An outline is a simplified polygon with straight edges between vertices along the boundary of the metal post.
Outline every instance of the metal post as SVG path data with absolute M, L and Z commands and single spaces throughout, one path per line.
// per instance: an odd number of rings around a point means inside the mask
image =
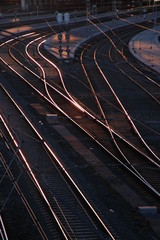
M 66 25 L 66 46 L 67 58 L 69 58 L 70 54 L 70 44 L 69 43 L 70 37 L 68 25 Z
M 112 20 L 116 19 L 116 0 L 113 0 L 112 3 Z
M 154 27 L 156 25 L 157 21 L 157 11 L 156 7 L 155 0 L 154 0 L 153 4 L 153 8 L 154 22 Z
M 63 53 L 62 44 L 62 32 L 61 25 L 63 21 L 63 18 L 62 13 L 58 13 L 56 17 L 57 19 L 57 21 L 59 25 L 59 31 L 58 35 L 59 45 L 59 50 L 58 51 L 60 55 L 60 58 L 62 58 L 62 51 Z
M 87 19 L 88 19 L 90 12 L 90 0 L 86 0 L 86 15 Z
M 62 46 L 62 35 L 61 30 L 60 28 L 60 33 L 58 34 L 59 46 L 59 50 L 60 58 L 62 58 L 62 51 L 63 53 Z
M 69 58 L 70 52 L 70 47 L 69 42 L 70 38 L 69 29 L 69 25 L 68 25 L 70 20 L 70 16 L 69 13 L 65 13 L 64 16 L 64 21 L 66 25 L 66 46 L 67 58 Z
M 89 27 L 89 22 L 88 21 L 90 13 L 90 0 L 86 0 L 86 21 L 87 19 L 86 24 L 86 35 L 88 38 L 90 28 Z
M 21 0 L 21 7 L 22 11 L 25 11 L 26 9 L 26 5 L 25 0 Z

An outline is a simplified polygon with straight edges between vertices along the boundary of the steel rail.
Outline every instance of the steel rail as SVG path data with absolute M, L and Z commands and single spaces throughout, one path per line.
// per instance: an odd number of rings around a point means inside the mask
M 19 145 L 17 141 L 12 133 L 9 128 L 4 118 L 0 115 L 1 120 L 6 129 L 19 153 L 29 172 L 32 179 L 41 195 L 45 201 L 51 212 L 59 227 L 66 240 L 68 239 L 58 218 L 54 212 L 54 211 L 51 206 L 41 187 L 32 170 L 30 166 Z M 32 128 L 41 140 L 42 140 L 42 138 L 40 134 L 38 132 L 34 127 L 30 121 L 22 110 L 11 96 L 1 84 L 0 84 L 3 89 L 6 93 L 7 95 L 14 104 L 15 106 L 23 116 L 28 123 Z
M 140 180 L 148 187 L 157 195 L 158 195 L 159 197 L 160 193 L 155 190 L 148 182 L 144 181 L 142 181 L 144 180 L 135 174 L 137 173 L 135 173 L 126 165 L 122 162 L 107 149 L 94 137 L 88 132 L 86 130 L 85 132 L 96 142 L 106 151 L 113 157 L 118 161 L 133 174 Z M 72 120 L 70 116 L 69 118 L 70 120 L 76 123 L 76 125 L 82 129 L 84 131 L 81 126 L 79 126 L 73 119 Z M 48 102 L 49 101 L 44 95 L 39 92 L 41 96 L 45 98 Z M 26 80 L 21 76 L 19 75 L 21 74 L 17 73 L 19 76 L 27 82 L 27 80 Z M 16 71 L 14 69 L 13 70 L 11 66 L 9 66 L 12 70 L 13 71 L 16 73 Z M 98 121 L 102 124 L 99 120 L 95 119 Z M 38 90 L 36 89 L 35 89 L 36 91 Z M 125 140 L 122 138 L 121 138 L 121 139 Z M 3 59 L 2 60 L 3 62 Z
M 6 231 L 3 221 L 1 214 L 0 216 L 0 222 L 2 227 L 2 231 L 0 228 L 0 234 L 3 240 L 8 240 L 7 232 Z M 3 233 L 4 233 L 4 234 L 3 235 Z
M 138 130 L 134 124 L 126 111 L 124 112 L 126 112 L 126 116 L 128 116 L 128 119 L 129 117 L 133 125 L 135 130 L 139 136 L 139 137 L 146 147 L 157 160 L 160 161 L 160 159 L 148 145 L 142 137 Z M 118 49 L 112 39 L 103 31 L 95 24 L 90 20 L 87 20 L 101 31 L 100 32 L 104 34 L 111 43 L 116 50 L 117 50 L 120 55 L 122 55 L 122 56 L 127 63 L 128 61 L 128 59 L 124 56 L 123 56 L 122 52 Z M 108 25 L 107 27 L 111 29 Z
M 129 142 L 117 133 L 109 126 L 105 124 L 99 120 L 95 118 L 96 122 L 97 121 L 105 127 L 110 131 L 114 133 L 116 135 L 121 139 L 127 143 L 132 147 L 137 150 L 137 151 L 143 155 L 143 152 L 135 147 L 134 145 Z M 45 57 L 41 54 L 43 53 L 39 54 L 46 60 L 47 60 L 47 62 L 51 63 L 52 66 L 56 66 L 56 70 L 58 68 L 57 66 Z M 160 165 L 156 163 L 150 158 L 145 154 L 145 157 L 149 158 L 151 162 L 152 161 L 156 166 L 160 167 Z M 60 78 L 63 80 L 60 80 L 64 83 L 62 84 L 65 85 L 64 81 L 62 77 L 62 75 L 59 69 Z M 71 99 L 73 99 L 69 92 L 68 91 L 67 89 L 67 93 Z M 91 116 L 89 112 L 84 109 L 82 110 Z M 48 85 L 52 87 L 52 85 L 49 85 L 48 83 Z M 65 88 L 66 90 L 66 87 Z
M 141 176 L 144 182 L 145 180 L 144 178 L 131 163 L 127 157 L 125 155 L 121 149 L 113 134 L 109 123 L 105 114 L 103 110 L 103 106 L 101 105 L 95 90 L 93 86 L 91 81 L 93 81 L 89 78 L 89 74 L 88 74 L 83 62 L 83 58 L 84 52 L 86 49 L 86 47 L 82 52 L 80 58 L 81 64 L 86 77 L 88 81 L 92 91 L 95 98 L 100 111 L 105 121 L 110 133 L 112 139 L 117 149 L 121 155 L 130 166 L 137 175 L 139 175 L 140 178 Z M 94 60 L 97 68 L 100 72 L 103 78 L 107 83 L 111 91 L 118 102 L 119 104 L 119 99 L 117 95 L 114 94 L 112 90 L 113 90 L 108 81 L 101 70 L 97 62 L 96 57 L 97 47 L 96 50 L 94 52 Z
M 84 200 L 95 216 L 101 224 L 105 230 L 113 240 L 115 240 L 111 233 L 103 221 L 97 213 L 93 207 L 84 195 L 80 189 L 71 177 L 60 161 L 52 150 L 48 143 L 45 140 L 40 134 L 36 128 L 33 125 L 29 119 L 15 101 L 4 88 L 1 83 L 1 86 L 8 96 L 12 101 L 17 108 L 21 113 L 30 126 L 35 132 L 42 142 L 46 148 L 54 158 L 57 162 L 63 171 L 72 183 Z M 19 149 L 20 154 L 24 160 L 24 161 L 28 168 L 37 186 L 45 200 L 57 222 L 65 237 L 67 240 L 67 237 L 63 229 L 63 227 L 54 213 L 50 205 L 41 188 L 39 185 L 38 181 L 35 179 L 34 175 L 21 150 Z M 1 61 L 5 64 L 14 72 L 20 77 L 27 82 L 27 80 L 17 72 L 10 66 L 0 57 Z M 40 95 L 44 98 L 54 106 L 53 102 L 47 98 L 41 93 L 38 91 Z M 16 141 L 12 135 L 11 136 L 11 137 L 14 141 L 16 145 L 17 148 L 18 146 L 18 145 Z M 72 121 L 74 121 L 71 117 L 68 116 L 68 118 Z M 37 90 L 34 86 L 34 90 L 37 91 Z M 57 105 L 58 109 L 59 111 L 60 109 Z M 29 84 L 30 86 L 32 85 L 30 84 Z M 77 126 L 77 124 L 75 121 L 76 124 Z
M 38 230 L 42 238 L 42 239 L 46 240 L 48 239 L 45 233 L 36 216 L 33 210 L 27 200 L 19 186 L 18 182 L 13 175 L 10 169 L 10 167 L 9 167 L 1 153 L 0 152 L 0 156 L 1 160 L 6 172 L 8 175 L 14 186 L 14 187 L 16 190 L 22 201 L 30 216 Z M 4 118 L 2 120 L 2 115 L 1 114 L 0 118 L 4 123 Z M 17 156 L 17 153 L 16 154 Z
M 143 177 L 142 175 L 138 173 L 139 177 L 143 180 L 142 181 L 146 182 L 147 185 L 151 186 L 152 189 L 154 189 Z M 39 46 L 42 44 L 39 44 L 38 49 L 39 51 Z M 148 158 L 148 156 L 146 155 L 144 156 Z M 41 56 L 43 56 L 42 53 Z M 95 137 L 94 140 L 96 140 Z M 43 43 L 45 40 L 42 42 Z M 46 58 L 45 57 L 45 59 L 46 59 Z M 35 60 L 35 62 L 36 62 L 36 61 Z M 152 161 L 152 160 L 151 159 L 151 161 Z M 158 166 L 159 168 L 159 165 Z M 136 175 L 137 175 L 137 174 L 136 173 Z M 156 192 L 157 192 L 157 191 L 156 190 Z
M 143 176 L 139 173 L 138 172 L 139 177 L 143 180 L 142 181 L 146 182 L 147 186 L 148 184 L 153 190 L 154 188 L 146 181 L 148 180 L 145 180 Z M 153 163 L 157 165 L 159 168 L 160 166 L 158 164 L 153 161 Z M 145 156 L 148 158 L 148 156 L 146 154 Z M 158 193 L 157 190 L 156 192 Z M 136 169 L 135 171 L 137 171 Z M 39 48 L 39 47 L 38 46 L 38 48 Z M 41 55 L 42 57 L 42 54 Z M 45 59 L 46 59 L 46 58 L 45 57 Z M 67 92 L 68 92 L 68 91 L 67 90 Z M 96 139 L 95 138 L 95 140 L 96 140 Z M 98 141 L 97 140 L 97 142 L 98 142 Z M 151 161 L 152 161 L 152 160 L 151 159 Z

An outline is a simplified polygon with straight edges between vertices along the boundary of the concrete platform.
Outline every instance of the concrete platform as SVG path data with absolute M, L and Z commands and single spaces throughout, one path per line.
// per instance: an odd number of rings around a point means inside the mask
M 134 16 L 127 19 L 121 20 L 116 20 L 108 22 L 97 24 L 96 25 L 89 23 L 85 26 L 69 30 L 70 38 L 69 42 L 69 46 L 70 52 L 68 56 L 67 51 L 67 45 L 65 36 L 66 32 L 62 32 L 62 37 L 61 44 L 62 54 L 59 53 L 59 48 L 60 44 L 59 39 L 57 34 L 52 35 L 51 37 L 47 39 L 44 45 L 45 49 L 49 51 L 56 59 L 61 60 L 73 60 L 75 57 L 76 50 L 89 39 L 93 38 L 103 32 L 109 31 L 111 27 L 113 29 L 125 26 L 129 24 L 133 24 L 142 22 L 153 19 L 154 16 L 151 14 L 147 14 L 145 17 L 141 16 Z M 160 45 L 158 39 L 159 34 L 160 36 L 160 28 L 155 26 L 155 29 L 148 31 L 144 31 L 136 36 L 130 41 L 129 45 L 131 53 L 141 61 L 153 68 L 154 70 L 159 71 L 160 66 Z M 156 17 L 160 16 L 159 12 Z M 92 16 L 89 20 L 93 20 Z
M 148 30 L 146 30 L 140 33 L 132 38 L 129 44 L 130 51 L 137 59 L 145 64 L 157 72 L 160 73 L 160 43 L 159 39 L 160 35 L 160 26 L 156 26 L 152 29 Z

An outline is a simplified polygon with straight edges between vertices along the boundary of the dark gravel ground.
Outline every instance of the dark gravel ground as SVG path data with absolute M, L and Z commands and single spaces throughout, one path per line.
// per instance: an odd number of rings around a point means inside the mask
M 50 135 L 54 136 L 55 145 L 54 146 L 62 161 L 73 177 L 84 191 L 86 195 L 98 210 L 106 221 L 110 223 L 115 232 L 120 236 L 120 239 L 127 240 L 141 240 L 160 239 L 153 231 L 149 222 L 132 207 L 131 206 L 127 199 L 122 198 L 120 194 L 112 188 L 110 183 L 105 180 L 99 173 L 99 167 L 95 168 L 89 165 L 85 158 L 84 160 L 78 151 L 77 153 L 70 144 L 66 142 L 63 136 L 57 133 L 51 125 L 46 123 L 46 126 Z M 11 239 L 23 239 L 26 232 L 29 232 L 25 239 L 39 239 L 35 231 L 34 226 L 30 227 L 32 224 L 28 219 L 27 214 L 21 205 L 21 200 L 14 191 L 6 206 L 2 216 L 4 217 L 6 229 L 7 229 Z M 98 147 L 85 135 L 72 126 L 70 122 L 62 117 L 60 117 L 58 124 L 64 127 L 72 134 L 88 149 L 103 163 L 106 159 L 110 162 L 109 166 L 113 173 L 118 175 L 119 181 L 124 181 L 130 179 L 128 183 L 131 188 L 138 194 L 140 194 L 139 190 L 135 189 L 134 184 L 137 184 L 132 177 L 128 176 L 118 165 L 114 163 L 113 159 L 104 152 Z M 71 64 L 66 64 L 60 65 L 63 71 L 66 81 L 70 81 L 70 86 L 74 87 L 77 83 L 75 77 L 80 78 L 85 76 L 79 76 L 79 62 L 76 61 Z M 14 232 L 17 228 L 19 232 L 18 238 L 14 237 Z M 146 197 L 141 195 L 139 196 L 147 202 Z M 80 101 L 85 100 L 83 95 L 81 95 Z M 72 74 L 73 69 L 75 70 L 76 74 Z M 11 77 L 9 76 L 8 80 L 11 81 Z M 6 183 L 3 187 L 6 189 Z M 2 103 L 3 105 L 3 99 L 1 99 Z M 25 215 L 25 222 L 23 220 Z M 16 223 L 16 227 L 15 229 L 15 221 Z M 6 113 L 7 115 L 7 108 Z

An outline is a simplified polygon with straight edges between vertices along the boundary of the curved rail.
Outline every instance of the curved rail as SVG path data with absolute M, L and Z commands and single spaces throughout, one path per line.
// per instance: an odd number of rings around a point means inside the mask
M 131 122 L 133 127 L 141 140 L 145 146 L 158 161 L 160 161 L 160 159 L 148 145 L 142 137 L 138 130 L 132 121 L 130 117 L 124 108 L 125 111 L 124 111 L 126 115 L 129 119 Z M 112 45 L 124 59 L 127 63 L 128 61 L 128 60 L 123 54 L 116 46 L 112 39 L 103 31 L 95 24 L 90 20 L 87 20 L 101 31 L 100 32 L 104 34 L 105 35 Z M 113 33 L 113 31 L 108 25 L 107 28 L 109 28 Z M 103 72 L 99 69 L 101 73 Z M 104 74 L 103 75 L 105 78 Z
M 77 190 L 88 206 L 94 214 L 105 230 L 113 240 L 115 240 L 111 233 L 100 217 L 94 209 L 93 207 L 87 199 L 74 181 L 71 177 L 67 170 L 66 170 L 49 145 L 45 139 L 41 135 L 39 132 L 34 126 L 29 119 L 24 113 L 23 111 L 18 105 L 15 101 L 3 87 L 4 86 L 1 86 L 17 108 L 21 113 L 24 117 L 24 119 L 25 119 L 41 141 L 56 161 L 65 174 L 72 183 Z M 19 152 L 25 163 L 39 190 L 47 204 L 57 222 L 60 228 L 63 233 L 65 238 L 68 239 L 62 226 L 61 223 L 55 214 L 40 186 L 31 169 L 20 148 L 19 151 Z M 25 80 L 23 76 L 22 76 L 17 72 L 10 66 L 1 58 L 0 58 L 8 67 L 20 77 L 27 82 L 27 80 Z M 50 100 L 47 98 L 35 88 L 33 89 L 38 92 L 39 92 L 39 94 L 49 102 L 54 105 L 54 103 Z M 10 132 L 10 135 L 16 146 L 17 148 L 18 146 L 18 144 Z M 57 105 L 59 111 L 60 110 L 58 106 Z M 69 116 L 67 117 L 70 119 L 71 119 Z M 65 113 L 64 114 L 67 116 Z
M 118 161 L 133 174 L 140 180 L 148 187 L 154 192 L 158 195 L 160 194 L 148 183 L 149 182 L 143 181 L 143 179 L 138 176 L 136 176 L 138 175 L 134 172 L 126 165 L 118 159 L 110 152 L 107 150 L 109 149 L 107 149 L 89 133 L 87 133 L 90 137 L 96 141 L 99 145 L 114 157 Z M 48 101 L 49 101 L 44 95 L 39 92 L 39 94 L 43 97 Z M 27 82 L 19 73 L 15 73 L 19 76 L 24 80 Z M 8 67 L 12 69 L 12 71 L 17 72 L 10 66 Z M 69 117 L 69 118 L 72 122 L 74 120 Z M 100 121 L 96 119 L 99 123 Z M 7 62 L 6 65 L 8 66 Z M 37 89 L 34 90 L 37 91 Z M 3 59 L 2 60 L 4 63 Z M 77 126 L 77 123 L 76 124 Z

